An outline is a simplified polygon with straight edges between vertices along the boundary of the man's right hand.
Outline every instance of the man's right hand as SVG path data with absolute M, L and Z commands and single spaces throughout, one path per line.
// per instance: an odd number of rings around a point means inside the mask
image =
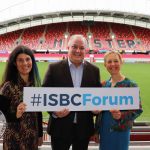
M 60 111 L 53 112 L 55 116 L 59 117 L 57 118 L 62 118 L 68 115 L 70 112 L 68 109 L 64 109 Z

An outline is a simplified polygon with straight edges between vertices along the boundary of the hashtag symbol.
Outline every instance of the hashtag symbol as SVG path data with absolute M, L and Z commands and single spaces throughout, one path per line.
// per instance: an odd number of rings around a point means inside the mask
M 33 97 L 31 97 L 32 99 L 31 104 L 32 102 L 32 106 L 36 106 L 34 105 L 39 106 L 40 102 L 41 103 L 40 99 L 42 98 L 39 93 L 37 97 L 35 93 Z

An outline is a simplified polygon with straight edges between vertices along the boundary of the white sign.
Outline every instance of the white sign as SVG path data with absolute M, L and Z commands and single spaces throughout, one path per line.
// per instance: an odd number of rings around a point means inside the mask
M 27 111 L 59 111 L 65 108 L 69 109 L 71 111 L 83 111 L 102 110 L 106 110 L 115 109 L 122 110 L 139 109 L 139 88 L 136 87 L 132 88 L 60 88 L 34 87 L 25 87 L 24 90 L 24 98 L 23 96 L 24 101 L 27 105 Z
M 0 111 L 0 137 L 1 139 L 5 131 L 6 127 L 6 119 L 3 113 Z

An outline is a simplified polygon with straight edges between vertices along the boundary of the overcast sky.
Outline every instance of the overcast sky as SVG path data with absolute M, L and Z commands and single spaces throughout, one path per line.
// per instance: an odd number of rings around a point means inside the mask
M 0 11 L 8 8 L 15 5 L 19 5 L 20 3 L 24 3 L 28 1 L 31 1 L 29 0 L 2 0 L 0 6 Z
M 95 10 L 108 11 L 127 12 L 140 15 L 146 15 L 150 16 L 150 0 L 1 0 L 0 9 L 0 23 L 5 21 L 32 15 L 41 14 L 45 13 L 46 14 L 60 12 L 66 11 L 87 10 Z

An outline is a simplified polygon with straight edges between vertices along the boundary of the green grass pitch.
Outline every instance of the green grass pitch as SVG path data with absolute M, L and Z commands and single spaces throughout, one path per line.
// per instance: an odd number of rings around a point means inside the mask
M 143 110 L 143 114 L 136 120 L 139 121 L 150 121 L 150 87 L 149 89 L 150 83 L 150 64 L 146 63 L 127 63 L 123 65 L 122 69 L 122 73 L 127 77 L 133 80 L 137 83 L 140 88 L 140 94 L 142 102 Z M 47 69 L 49 63 L 47 62 L 37 62 L 41 78 L 41 80 L 43 80 L 45 73 Z M 106 70 L 102 63 L 96 63 L 96 65 L 100 68 L 101 80 L 105 80 L 109 78 L 109 74 Z M 5 68 L 6 63 L 0 62 L 0 81 L 1 83 L 3 73 Z M 47 113 L 43 113 L 44 117 L 47 117 Z

